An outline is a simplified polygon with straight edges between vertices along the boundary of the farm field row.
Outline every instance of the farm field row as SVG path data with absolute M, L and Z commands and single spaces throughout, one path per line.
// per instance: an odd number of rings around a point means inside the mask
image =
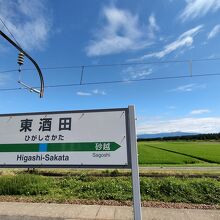
M 182 165 L 180 164 L 189 165 L 191 164 L 196 165 L 206 166 L 208 164 L 212 165 L 213 164 L 220 164 L 220 142 L 205 142 L 197 141 L 199 142 L 177 141 L 144 141 L 138 142 L 139 158 L 139 163 L 140 165 L 144 164 L 148 165 L 157 164 Z

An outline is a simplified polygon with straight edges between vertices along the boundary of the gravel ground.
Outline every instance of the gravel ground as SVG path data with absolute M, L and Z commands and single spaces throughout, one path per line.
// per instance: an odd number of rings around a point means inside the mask
M 37 202 L 54 203 L 73 204 L 97 205 L 101 205 L 120 206 L 131 206 L 133 202 L 129 201 L 124 201 L 104 200 L 67 200 L 63 202 L 56 201 L 52 200 L 48 201 L 41 201 L 43 200 L 37 201 L 30 197 L 14 196 L 0 196 L 0 202 L 28 202 L 32 203 Z M 142 206 L 145 207 L 164 208 L 186 209 L 202 209 L 206 210 L 211 209 L 220 209 L 220 205 L 215 205 L 199 204 L 179 203 L 155 202 L 157 201 L 142 201 Z

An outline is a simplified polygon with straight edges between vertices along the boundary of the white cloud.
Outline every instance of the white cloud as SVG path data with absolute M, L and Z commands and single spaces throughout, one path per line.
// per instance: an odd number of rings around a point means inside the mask
M 219 32 L 220 34 L 220 25 L 219 24 L 215 26 L 214 27 L 208 35 L 208 37 L 206 38 L 210 39 L 214 38 Z
M 138 65 L 136 66 L 130 66 L 124 69 L 123 68 L 122 75 L 123 73 L 124 80 L 128 80 L 132 79 L 133 80 L 138 79 L 142 79 L 146 78 L 146 76 L 150 75 L 153 71 L 153 69 L 148 66 L 144 65 Z
M 205 89 L 206 87 L 206 85 L 204 84 L 199 84 L 191 83 L 193 84 L 188 84 L 180 86 L 179 86 L 176 88 L 169 91 L 172 92 L 177 92 L 175 91 L 180 92 L 189 92 L 199 89 Z
M 101 90 L 96 89 L 92 91 L 93 94 L 98 95 L 106 95 L 106 92 Z
M 156 19 L 154 14 L 151 14 L 149 18 L 148 34 L 148 35 L 150 39 L 155 39 L 155 32 L 159 31 L 159 26 L 157 24 Z
M 77 95 L 81 96 L 85 96 L 100 95 L 106 95 L 106 92 L 102 90 L 95 89 L 90 92 L 83 92 L 79 91 L 78 90 Z
M 92 94 L 88 92 L 83 92 L 79 91 L 78 93 L 77 91 L 77 95 L 82 96 L 91 96 Z
M 187 3 L 185 8 L 184 9 L 181 13 L 179 17 L 182 21 L 185 21 L 190 19 L 194 19 L 198 17 L 201 17 L 205 15 L 210 12 L 215 12 L 220 9 L 220 0 L 186 0 Z
M 180 35 L 177 39 L 178 40 L 173 41 L 173 42 L 166 45 L 165 45 L 163 50 L 156 52 L 152 52 L 154 53 L 147 54 L 135 60 L 143 60 L 147 58 L 153 57 L 158 58 L 162 58 L 167 55 L 179 49 L 188 48 L 192 46 L 193 44 L 194 38 L 201 30 L 203 26 L 201 25 L 198 26 L 187 31 Z
M 95 31 L 97 33 L 92 37 L 94 38 L 89 44 L 86 48 L 86 52 L 88 56 L 98 56 L 105 55 L 114 54 L 130 50 L 135 50 L 142 49 L 152 44 L 152 41 L 154 37 L 154 32 L 160 29 L 156 23 L 155 15 L 151 15 L 149 19 L 149 25 L 148 29 L 143 25 L 140 24 L 138 16 L 130 13 L 129 11 L 116 8 L 117 7 L 105 7 L 103 10 L 103 16 L 106 22 L 102 27 Z
M 12 1 L 4 0 L 0 0 L 0 15 L 6 24 L 9 30 L 12 32 L 16 39 L 23 48 L 27 50 L 38 49 L 43 49 L 48 39 L 51 28 L 51 19 L 49 16 L 49 11 L 44 4 L 46 1 L 38 0 L 16 0 Z M 5 28 L 4 32 L 10 35 Z
M 194 110 L 193 110 L 189 113 L 192 115 L 196 115 L 208 113 L 212 112 L 208 109 L 196 109 Z
M 211 133 L 220 132 L 220 117 L 214 117 L 198 118 L 194 118 L 190 117 L 188 118 L 184 118 L 169 120 L 157 120 L 147 121 L 137 126 L 138 134 L 147 134 L 173 132 L 180 132 L 178 131 L 185 132 L 206 133 Z

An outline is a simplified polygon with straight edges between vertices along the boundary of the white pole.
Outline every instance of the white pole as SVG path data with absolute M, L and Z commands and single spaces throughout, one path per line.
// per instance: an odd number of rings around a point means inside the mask
M 130 137 L 131 157 L 132 174 L 132 178 L 133 198 L 133 204 L 134 216 L 134 220 L 141 220 L 142 218 L 141 209 L 141 205 L 140 186 L 139 173 L 138 160 L 137 141 L 136 133 L 135 120 L 135 113 L 134 106 L 128 106 L 129 114 L 129 131 Z

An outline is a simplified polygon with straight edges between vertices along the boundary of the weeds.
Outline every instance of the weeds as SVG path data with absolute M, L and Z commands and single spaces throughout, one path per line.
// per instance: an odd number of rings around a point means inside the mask
M 93 177 L 83 174 L 76 177 L 68 177 L 58 178 L 46 177 L 30 174 L 20 174 L 13 176 L 0 176 L 0 195 L 18 195 L 31 197 L 39 199 L 39 195 L 43 201 L 58 201 L 62 202 L 67 200 L 82 199 L 109 200 L 115 200 L 119 201 L 132 200 L 132 186 L 130 177 Z M 179 202 L 213 204 L 220 204 L 220 182 L 217 180 L 209 178 L 201 178 L 197 179 L 169 177 L 163 178 L 152 178 L 142 177 L 140 183 L 142 200 L 149 201 Z

